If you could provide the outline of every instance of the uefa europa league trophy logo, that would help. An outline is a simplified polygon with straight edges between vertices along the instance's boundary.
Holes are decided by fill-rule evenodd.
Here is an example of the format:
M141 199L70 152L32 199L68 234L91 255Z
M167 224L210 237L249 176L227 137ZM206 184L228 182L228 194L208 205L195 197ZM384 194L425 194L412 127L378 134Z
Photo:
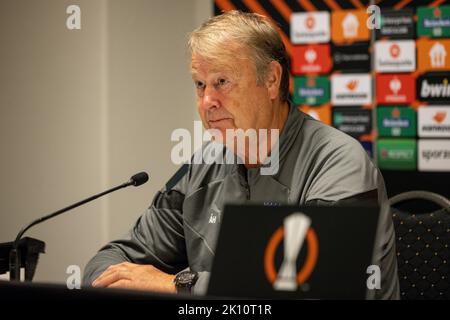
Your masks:
M284 258L276 280L273 285L276 290L294 291L297 290L297 281L296 277L297 273L297 268L296 263L298 255L301 249L308 230L311 223L311 219L305 215L300 213L294 213L284 219Z

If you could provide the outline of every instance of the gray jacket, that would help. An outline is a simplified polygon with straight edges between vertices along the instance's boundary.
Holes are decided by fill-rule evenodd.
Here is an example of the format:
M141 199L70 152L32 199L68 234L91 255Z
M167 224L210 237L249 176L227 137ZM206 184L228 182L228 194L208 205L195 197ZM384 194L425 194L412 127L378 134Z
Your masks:
M85 268L83 283L88 286L110 265L126 261L141 264L151 264L165 272L173 274L187 268L199 272L199 279L193 289L194 293L205 293L212 262L224 203L270 203L302 205L337 205L355 202L377 202L381 208L381 212L373 262L381 267L382 278L380 290L372 291L372 298L394 299L399 297L394 230L382 175L367 156L359 142L342 132L315 120L291 106L289 115L279 139L279 171L273 175L261 175L259 168L247 169L241 164L197 164L183 165L168 182L165 187L156 194L151 204L125 237L111 242L102 248L90 261ZM211 215L218 217L217 223L208 223ZM206 153L213 144L208 143L203 148ZM223 156L229 155L230 151L225 148Z

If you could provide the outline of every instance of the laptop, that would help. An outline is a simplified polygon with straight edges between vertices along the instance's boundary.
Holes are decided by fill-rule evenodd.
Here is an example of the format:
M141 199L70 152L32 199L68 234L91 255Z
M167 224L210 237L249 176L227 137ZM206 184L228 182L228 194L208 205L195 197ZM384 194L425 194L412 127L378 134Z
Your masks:
M245 298L292 299L365 299L368 287L367 282L372 273L371 265L379 212L379 208L375 206L366 207L305 207L283 206L271 207L258 205L244 206L230 205L225 208L208 287L208 295L213 296Z

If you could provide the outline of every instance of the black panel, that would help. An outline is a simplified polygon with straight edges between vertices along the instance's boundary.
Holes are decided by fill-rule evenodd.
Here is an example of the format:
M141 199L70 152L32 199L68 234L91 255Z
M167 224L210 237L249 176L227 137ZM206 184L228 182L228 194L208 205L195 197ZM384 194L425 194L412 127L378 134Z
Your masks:
M285 0L285 3L291 8L292 12L299 12L303 11L303 9L299 4L297 0Z
M231 3L235 6L237 10L240 10L246 12L250 12L250 11L241 0L230 0Z

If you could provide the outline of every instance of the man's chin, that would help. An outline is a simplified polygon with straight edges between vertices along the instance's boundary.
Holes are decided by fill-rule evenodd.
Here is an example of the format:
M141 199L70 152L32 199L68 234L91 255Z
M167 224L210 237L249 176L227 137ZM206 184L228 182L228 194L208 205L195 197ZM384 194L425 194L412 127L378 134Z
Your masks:
M207 130L212 137L214 141L222 143L224 143L224 141L226 141L227 130L234 130L234 128L223 128L211 127L207 129Z

